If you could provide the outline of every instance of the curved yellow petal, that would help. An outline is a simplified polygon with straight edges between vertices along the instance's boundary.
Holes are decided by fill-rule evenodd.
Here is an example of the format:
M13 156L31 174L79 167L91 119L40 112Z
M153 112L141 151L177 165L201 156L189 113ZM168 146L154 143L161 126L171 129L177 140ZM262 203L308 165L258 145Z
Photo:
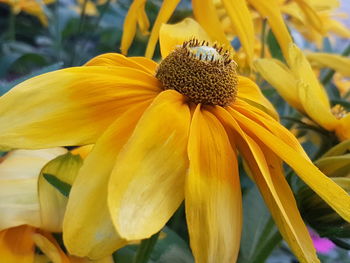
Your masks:
M158 64L152 60L144 57L129 57L129 59L134 61L142 65L148 69L152 75L155 75L156 68L158 67Z
M349 112L346 116L339 120L338 124L335 129L335 131L338 137L341 141L350 139L350 114Z
M140 28L140 30L143 35L147 35L149 34L149 30L150 24L145 8L146 0L143 4L143 6L138 9L137 12L137 21Z
M324 88L322 87L314 73L310 65L302 51L294 44L290 44L289 47L289 56L287 59L288 64L296 79L300 81L309 85L313 95L314 95L313 99L318 101L326 108L330 108L330 104L329 101L328 96Z
M230 113L239 123L253 139L265 145L289 165L310 188L311 188L323 199L342 217L347 221L350 222L350 196L341 188L325 175L307 159L298 152L298 150L294 149L278 137L274 135L264 128L255 122L249 119L237 111L230 111Z
M271 84L286 101L294 108L300 111L300 112L304 112L303 107L299 100L297 92L296 82L295 78L292 74L289 69L283 66L275 60L271 59L259 59L254 61L254 65L256 70L261 74L264 79Z
M46 148L56 146L77 145L94 143L99 135L119 116L128 109L130 105L155 97L160 90L160 84L156 78L139 70L123 67L88 66L82 67L69 68L44 74L22 82L0 98L0 148Z
M288 48L289 44L293 42L292 39L284 22L279 5L277 0L268 0L270 1L262 0L247 0L261 15L267 19L270 27L277 39L285 58L289 57L288 56Z
M162 24L160 28L159 35L160 47L162 58L164 58L170 54L177 46L182 45L183 42L191 39L194 37L200 40L205 40L211 43L211 39L208 35L198 23L194 20L190 18L186 18L179 23L173 24Z
M318 14L316 10L307 2L309 1L301 0L295 0L295 2L299 5L301 12L303 12L305 16L308 23L317 31L321 34L325 34L326 32L324 24L321 18Z
M122 54L126 55L131 44L135 36L136 32L140 9L145 7L146 0L134 0L131 5L125 18L123 28L123 32L121 42L121 47L120 47Z
M196 262L206 263L213 262L217 262L228 263L235 262L238 254L242 224L242 205L237 158L236 154L232 149L225 130L213 114L205 110L201 109L200 103L195 110L191 124L189 139L188 152L190 163L189 174L186 181L185 196L186 216L190 238L190 243Z
M345 38L350 38L350 29L345 25L338 21L334 19L329 19L327 22L328 31L338 35L339 36Z
M173 13L180 0L164 0L161 7L159 11L155 22L154 23L148 43L146 49L145 56L148 58L152 58L154 53L155 48L158 40L160 28L161 28L162 24L167 22Z
M18 150L8 153L0 164L0 230L25 224L38 227L42 226L40 215L40 209L38 195L38 177L43 166L48 162L59 155L63 154L67 151L62 148L52 148L54 149L36 150Z
M192 0L192 7L194 16L196 20L204 29L212 39L212 40L217 41L222 44L226 44L227 46L231 46L225 34L215 8L215 6L212 0Z
M337 54L324 53L320 52L317 53L315 52L311 53L308 53L306 56L312 65L318 68L330 68L340 73L345 76L350 77L350 59L349 57L345 57Z
M101 55L100 55L93 58L87 62L84 66L107 66L124 67L128 67L139 70L143 71L146 73L153 75L154 73L153 67L154 67L155 62L146 62L146 60L152 61L146 58L145 59L141 61L142 60L137 57L126 57L123 55L116 53L106 53Z
M52 263L70 263L70 261L63 251L62 250L57 242L52 236L52 235L46 232L42 232L38 233L34 233L32 238L36 246L49 258Z
M145 112L136 127L132 135L119 155L109 181L108 196L108 203L113 222L119 234L127 240L135 240L147 238L161 229L180 205L184 198L184 181L188 166L186 150L190 120L190 112L183 95L173 90L168 90L159 94L152 104Z
M34 257L34 243L32 239L32 236L35 231L34 227L23 225L16 227L7 229L0 232L0 249L1 261L5 263L33 263Z
M321 126L328 130L333 131L339 122L336 118L331 112L330 108L325 107L318 99L316 91L309 85L300 81L297 84L297 86L299 99L305 111L309 117Z
M248 78L242 76L238 76L238 88L237 97L243 100L244 100L250 104L259 108L266 112L272 116L276 119L280 119L277 112L271 103L262 93L260 89L253 81Z
M216 106L215 113L228 129L235 141L240 152L248 165L254 180L261 192L281 233L292 249L300 261L304 263L319 262L317 258L316 253L306 227L300 215L292 192L283 175L282 164L280 159L268 149L263 146L257 144L255 140L243 131L238 123L231 117L233 110L229 108L228 112Z
M71 190L63 225L63 237L65 245L70 253L81 257L86 256L96 259L109 255L127 243L116 232L109 213L107 203L107 187L109 178L116 161L117 155L131 134L138 120L147 106L152 101L150 101L133 108L126 112L113 123L97 141L91 153L87 156Z
M255 40L253 20L250 12L247 5L246 0L238 0L234 1L228 0L221 0L230 18L232 25L242 45L247 57L249 63L251 63L253 56Z

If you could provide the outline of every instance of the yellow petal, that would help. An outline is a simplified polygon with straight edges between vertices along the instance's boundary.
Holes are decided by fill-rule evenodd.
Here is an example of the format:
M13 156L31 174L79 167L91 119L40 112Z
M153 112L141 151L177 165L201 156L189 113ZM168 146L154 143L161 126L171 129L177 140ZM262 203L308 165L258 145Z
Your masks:
M349 112L346 116L339 120L338 124L335 129L335 131L338 137L341 141L350 139L350 114Z
M342 56L337 54L324 53L318 52L320 53L313 52L315 53L310 53L306 55L307 59L309 60L312 65L318 68L323 68L325 67L330 68L342 74L342 75L350 77L350 58Z
M290 166L309 187L311 188L323 199L342 217L347 221L350 222L350 196L341 188L325 175L316 167L296 150L279 138L260 126L260 125L236 111L231 110L230 113L240 124L246 130L247 134L270 149Z
M137 122L144 110L150 102L150 101L137 107L133 107L114 122L99 139L95 145L92 151L85 160L82 166L71 190L67 208L63 224L63 238L67 248L70 253L81 257L86 256L96 259L109 255L126 243L116 232L111 220L107 205L107 187L109 178L119 152L131 134Z
M40 227L42 225L40 215L40 210L38 197L37 193L38 189L37 185L38 177L43 166L52 159L66 152L66 150L62 148L52 148L54 149L36 150L18 150L8 153L0 164L0 230L24 224Z
M259 146L251 137L242 130L240 126L229 114L229 113L218 107L216 107L216 114L230 131L231 137L235 138L235 141L240 152L243 156L250 170L254 180L261 192L281 233L292 249L300 261L304 263L319 262L317 258L316 253L306 227L300 215L292 192L283 175L282 163L280 159L268 149L263 146ZM229 108L229 112L232 114L233 110Z
M149 33L148 29L149 31L150 24L145 8L146 1L144 1L143 6L138 9L137 12L137 21L140 28L140 30L143 35L148 35Z
M304 54L294 43L289 46L289 56L287 59L289 66L295 77L298 80L309 85L313 95L314 95L313 99L318 101L326 108L330 108L329 99L328 101L328 96L325 90L320 84L311 67Z
M52 235L46 232L39 232L41 233L37 233L33 234L33 240L36 246L49 258L52 263L70 263L69 259L68 258L62 250L57 242L52 236Z
M156 68L158 67L158 64L152 60L144 57L129 57L129 59L134 61L142 65L148 69L151 73L153 75L155 75Z
M266 112L272 116L276 119L279 119L278 114L275 109L271 103L262 93L260 89L253 81L248 78L242 76L238 76L238 88L237 97L242 99L243 100L244 100L250 104L257 107Z
M123 28L123 33L121 41L121 47L120 47L122 54L126 55L131 44L135 36L136 32L137 24L139 13L139 9L144 8L145 6L146 0L134 0L131 5L125 18Z
M119 234L126 239L134 240L147 238L161 229L176 210L184 198L184 182L188 164L186 153L190 115L184 96L174 90L168 90L161 93L143 115L126 145L119 155L109 182L108 197L108 203L113 222Z
M288 68L284 67L276 61L272 59L259 59L254 62L255 69L261 74L263 78L273 86L283 98L285 100L294 108L302 112L304 112L302 105L299 100L297 93L296 81L294 77Z
M90 67L81 67L69 68L44 74L22 82L0 98L0 147L5 148L46 148L55 146L87 144L95 142L98 136L121 114L126 111L130 104L137 103L155 96L160 91L158 79L141 71L132 68L116 67L88 66Z
M249 63L252 61L253 57L255 39L253 21L252 17L247 5L246 0L238 0L234 1L226 0L221 0L230 18L233 27L240 41L247 56Z
M238 254L242 224L242 207L237 158L236 154L232 149L225 131L223 127L214 115L205 110L201 110L201 105L197 105L191 124L188 149L188 153L190 162L189 174L186 181L185 201L186 209L186 214L191 246L196 262L206 263L213 262L217 262L228 263L235 262Z
M159 37L161 54L163 58L169 55L177 46L182 45L183 42L191 39L195 37L200 40L205 40L211 43L211 39L208 35L196 21L190 18L186 18L179 23L173 24L163 24L160 28Z
M153 75L154 73L153 65L157 63L152 61L147 64L145 62L146 60L151 61L151 60L145 58L142 62L138 57L126 57L123 55L116 53L106 53L101 55L100 55L93 58L86 63L85 66L108 66L123 67L127 67L137 69L145 72L146 73ZM149 64L151 64L151 68L150 69Z
M326 129L331 131L335 128L339 121L335 117L331 112L330 108L325 107L318 99L315 89L314 89L309 85L300 81L297 85L299 99L308 116L317 123Z
M289 44L293 42L286 26L283 19L279 5L277 0L268 0L270 1L262 0L248 0L248 4L249 3L259 12L261 16L265 17L268 21L270 27L277 39L285 58L289 57L288 56L288 48Z
M340 22L334 19L329 19L327 22L328 30L333 33L341 37L346 38L350 38L350 31L348 27Z
M317 12L307 1L303 0L295 0L298 5L299 5L301 12L303 12L305 16L308 23L317 31L321 34L325 34L326 32L323 22L321 18L318 14Z
M214 4L212 0L192 0L192 6L194 15L196 20L204 29L213 40L217 41L222 44L225 44L231 47L230 43L225 35L220 21L217 14Z
M0 249L1 261L5 263L32 263L34 259L34 243L32 239L32 236L35 230L35 228L24 225L16 227L7 229L0 232Z
M46 174L53 175L61 181L70 185L72 185L77 174L82 164L82 160L80 156L67 153L56 158L47 163L43 168L38 179L38 193L40 205L41 224L41 228L51 232L62 232L62 224L67 202L67 199L57 188L50 184L44 176Z
M146 49L145 56L148 58L152 58L154 53L155 48L158 40L160 28L162 24L167 22L173 13L180 0L164 0L161 7L159 11L155 22L154 23L152 30Z

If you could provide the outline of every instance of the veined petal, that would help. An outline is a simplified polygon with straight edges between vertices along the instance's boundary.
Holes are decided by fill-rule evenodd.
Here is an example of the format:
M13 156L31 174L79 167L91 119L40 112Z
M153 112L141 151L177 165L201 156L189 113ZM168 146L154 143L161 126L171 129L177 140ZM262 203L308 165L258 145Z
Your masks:
M248 0L249 3L264 17L268 20L271 29L276 37L286 59L288 56L288 48L289 44L293 42L292 39L284 22L279 5L277 0L268 0L270 1L262 0Z
M294 108L300 111L300 112L304 112L302 105L299 100L297 93L296 81L294 77L288 68L284 67L276 61L272 59L259 59L254 61L254 65L256 69L262 76L266 81L270 83L287 102Z
M149 59L145 58L141 61L140 57L126 57L123 55L116 53L107 53L100 55L93 58L86 63L85 66L105 66L124 67L128 67L143 71L144 72L152 75L154 74L153 65L156 64L156 63ZM145 60L152 61L152 62L145 63ZM151 65L151 68L148 67Z
M133 1L129 9L124 21L123 29L123 33L121 41L121 46L120 48L122 52L122 54L126 55L131 44L135 36L136 32L138 18L139 10L140 8L144 8L146 1L147 0L133 0Z
M142 104L127 111L112 124L99 139L91 152L84 161L84 163L78 174L70 193L68 204L63 224L63 236L66 247L71 254L83 257L87 256L94 259L109 255L127 243L116 232L109 213L107 203L107 189L108 181L116 160L118 154L122 147L130 136L138 120L147 106L151 101Z
M16 227L7 229L0 232L0 253L2 261L8 263L32 263L34 259L34 243L32 239L32 236L35 230L33 227L23 225Z
M251 105L261 109L262 110L266 112L272 116L276 119L280 119L279 118L278 114L275 109L271 103L262 93L260 89L253 81L248 78L242 76L238 76L238 88L237 97L245 101Z
M229 109L230 113L239 123L242 128L250 136L256 141L264 145L271 150L291 167L307 185L311 188L323 199L342 217L347 221L350 222L350 196L340 187L334 183L331 179L326 176L316 167L296 150L291 147L278 137L269 132L267 129L261 127L260 125L249 119L240 113Z
M214 4L212 0L192 0L192 5L193 13L195 17L198 22L204 29L212 39L217 41L222 44L227 44L225 45L231 46L227 38L224 33L221 23L217 15L216 9Z
M170 54L178 45L182 45L184 41L187 41L195 37L200 40L205 40L211 43L211 39L209 36L197 22L193 19L189 18L185 18L185 19L178 23L174 24L162 24L160 28L159 37L161 54L163 59Z
M309 60L312 65L318 68L323 68L325 67L330 68L340 73L345 76L350 76L350 58L346 57L336 54L325 53L319 52L318 53L314 52L306 55L307 59Z
M167 22L173 13L180 0L164 0L160 9L158 13L158 15L155 22L154 23L150 37L147 45L146 50L145 56L148 58L152 58L154 53L155 48L158 40L160 28L162 24Z
M40 232L38 233L34 233L32 237L34 242L37 247L39 247L42 252L49 258L52 263L70 263L70 261L63 251L62 250L57 242L52 236L52 235L47 232Z
M305 111L309 117L321 126L330 131L334 130L339 122L336 118L331 112L330 108L325 106L318 98L315 90L310 85L300 81L297 84L297 90L300 102L301 102Z
M37 192L38 190L37 184L40 171L45 164L57 156L66 152L66 150L62 148L52 148L54 149L36 150L18 150L8 153L0 164L0 230L26 224L33 226L40 227L42 224L40 216L40 210L38 196Z
M186 150L190 120L190 112L183 95L173 90L168 90L159 94L152 104L143 115L130 138L119 155L109 182L108 197L108 203L113 222L119 234L127 240L135 240L147 238L161 229L177 209L184 198L184 181L188 166Z
M188 226L191 246L196 262L206 263L213 262L231 263L236 261L239 249L242 224L242 206L237 159L236 153L232 149L226 133L223 127L213 114L205 110L201 109L200 103L195 110L191 124L188 149L190 164L189 174L187 178L185 195L186 215Z
M234 1L226 0L222 0L228 15L229 15L232 25L232 26L237 34L239 39L242 44L244 50L245 50L247 57L249 63L251 63L253 56L255 40L253 20L250 12L247 5L246 0L238 0Z
M0 98L0 140L2 148L47 148L55 146L88 144L94 143L99 135L119 116L131 105L155 97L160 90L158 80L154 77L139 70L123 67L112 67L91 66L70 68L44 74L22 82Z
M296 79L305 83L309 85L312 90L312 94L314 95L313 100L317 100L326 108L330 108L330 104L329 101L328 96L324 88L321 86L312 69L304 54L302 52L294 43L289 46L289 55L287 59L288 64Z
M228 112L218 107L216 107L214 112L220 119L228 130L231 138L234 138L238 148L248 165L254 180L259 188L266 202L281 233L292 249L300 261L304 263L319 262L317 258L316 253L306 227L301 218L292 192L283 175L282 164L280 159L267 148L261 149L259 145L248 135L242 130L240 126L230 114L233 110L228 108Z

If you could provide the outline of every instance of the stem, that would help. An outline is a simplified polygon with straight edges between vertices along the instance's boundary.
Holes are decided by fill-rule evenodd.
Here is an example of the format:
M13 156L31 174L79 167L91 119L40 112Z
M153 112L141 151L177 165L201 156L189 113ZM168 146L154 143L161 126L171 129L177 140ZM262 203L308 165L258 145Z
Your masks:
M265 57L265 50L266 40L266 36L267 20L265 19L264 18L262 26L261 39L262 46L261 49L260 57L263 58Z
M324 86L330 81L335 73L335 71L333 70L328 70L328 71L324 77L323 77L321 81ZM341 55L344 56L349 56L350 54L350 43L344 50Z
M9 25L9 39L14 41L16 37L16 27L15 29L16 16L12 7L10 8Z
M156 243L158 239L160 232L159 232L149 237L151 238L142 240L140 245L134 258L133 263L144 263L148 262L149 258Z

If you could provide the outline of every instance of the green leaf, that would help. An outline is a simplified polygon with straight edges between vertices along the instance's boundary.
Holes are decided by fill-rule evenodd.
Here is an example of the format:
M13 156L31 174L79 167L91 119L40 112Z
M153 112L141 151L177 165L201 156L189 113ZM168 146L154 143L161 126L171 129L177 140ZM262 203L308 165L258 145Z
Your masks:
M278 42L276 38L271 29L270 29L267 36L267 44L270 52L273 58L275 58L281 61L285 62L282 51Z
M55 176L51 174L44 173L43 175L46 180L60 192L65 196L68 197L71 189L71 185L68 184L62 181Z
M243 229L240 253L238 261L240 263L261 263L265 261L276 246L282 239L261 196L258 191L258 190L255 186L248 190L243 199Z

